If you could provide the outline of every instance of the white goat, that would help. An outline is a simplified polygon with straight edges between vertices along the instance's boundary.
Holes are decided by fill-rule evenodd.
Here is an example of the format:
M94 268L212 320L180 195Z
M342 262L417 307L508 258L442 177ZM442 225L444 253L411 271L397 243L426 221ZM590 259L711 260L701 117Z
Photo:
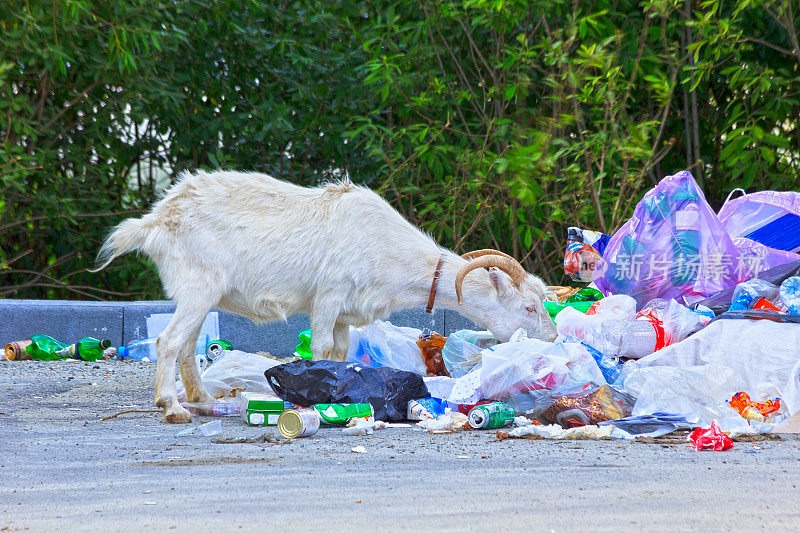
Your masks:
M349 344L349 325L360 326L390 315L392 311L424 305L434 292L436 306L454 309L492 332L500 341L507 341L514 331L524 327L530 336L552 341L557 335L542 302L548 290L539 278L526 273L519 263L499 252L485 250L468 254L469 261L441 247L406 220L376 193L348 182L306 189L259 173L222 172L183 174L148 214L138 219L126 219L113 230L99 253L100 270L124 252L139 250L150 256L156 264L167 296L177 302L175 315L157 341L156 405L163 408L166 422L189 422L190 414L176 401L175 362L179 363L189 402L211 401L201 381L193 355L195 342L206 314L215 307L248 317L256 322L284 319L298 312L309 313L313 334L311 347L315 357L344 360ZM438 265L438 292L431 288Z

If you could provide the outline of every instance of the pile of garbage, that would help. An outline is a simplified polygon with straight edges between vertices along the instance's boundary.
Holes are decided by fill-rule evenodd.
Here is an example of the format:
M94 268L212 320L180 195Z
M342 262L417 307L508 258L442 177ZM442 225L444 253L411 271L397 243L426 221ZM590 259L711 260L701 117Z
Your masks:
M387 427L411 427L437 433L476 429L498 429L498 438L582 439L659 437L678 430L693 430L687 438L699 449L725 450L732 446L731 436L785 431L788 420L800 411L800 246L800 193L765 191L729 198L717 214L712 210L689 171L666 177L642 198L631 217L613 236L579 228L569 228L564 259L565 274L584 287L552 287L554 301L544 302L559 335L553 343L530 338L523 329L501 344L487 331L459 330L447 336L379 321L351 331L346 362L311 361L311 330L301 331L295 357L288 361L233 350L227 341L215 341L203 360L202 382L217 401L210 405L183 404L193 413L218 416L235 415L252 425L275 425L288 438L314 435L321 425L339 425L347 435L365 435ZM155 360L154 340L118 349L118 355ZM76 351L96 355L108 346L87 341ZM70 347L51 344L53 353L69 356ZM34 353L50 341L34 338Z
M258 393L273 400L269 408L253 420L254 406L250 393L239 394L239 410L249 423L275 423L287 437L311 435L323 424L349 424L348 434L364 434L408 419L427 432L449 432L470 429L499 429L499 438L544 438L548 439L657 437L679 430L693 430L688 438L699 449L725 450L732 445L731 436L779 431L800 406L800 287L800 193L765 191L731 199L715 214L689 172L666 177L639 202L631 219L612 236L570 227L564 260L565 272L575 281L589 286L552 288L558 301L544 302L559 334L554 343L529 338L524 330L517 331L508 342L500 343L487 331L460 330L446 336L380 321L352 331L346 362L309 361L311 331L302 332L296 355L306 358L283 364L261 360L253 369L255 382L264 373ZM208 386L216 365L225 365L226 353L202 375Z

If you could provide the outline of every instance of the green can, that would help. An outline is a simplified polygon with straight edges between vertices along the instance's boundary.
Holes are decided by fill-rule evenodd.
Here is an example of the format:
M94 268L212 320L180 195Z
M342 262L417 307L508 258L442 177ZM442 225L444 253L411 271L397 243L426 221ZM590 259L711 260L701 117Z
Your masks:
M370 403L353 403L349 404L315 404L313 407L319 415L322 424L327 425L345 425L354 418L366 418L374 416L374 410Z
M471 427L475 429L493 429L508 426L512 424L516 413L514 409L509 405L503 402L494 402L489 404L479 405L470 410L468 416L468 421Z

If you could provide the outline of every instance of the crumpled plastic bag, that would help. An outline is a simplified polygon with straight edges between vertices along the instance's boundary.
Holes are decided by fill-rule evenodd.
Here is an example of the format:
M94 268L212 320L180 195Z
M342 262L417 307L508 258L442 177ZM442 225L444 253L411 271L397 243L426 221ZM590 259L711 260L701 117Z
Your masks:
M206 389L211 396L216 399L235 396L237 390L260 392L272 392L263 373L268 369L281 364L281 362L261 355L235 350L226 350L215 358L213 364L209 365L201 374L201 379ZM178 401L186 401L186 393L182 381L176 383Z
M484 349L497 343L497 339L488 331L459 330L449 335L441 353L445 366L452 377L457 378L464 376L481 363L481 353Z
M422 352L417 343L422 331L415 328L397 326L385 321L377 320L373 323L363 327L350 329L350 344L346 358L347 362L356 362L372 367L387 367L416 373L422 375L427 375L428 371Z
M564 386L579 386L589 383L604 385L606 381L594 358L582 344L574 343L552 343L534 339L529 339L515 335L510 342L499 344L483 351L480 373L481 389L483 398L504 401L519 411L525 411L533 407L536 396L533 392L544 389L553 389Z
M692 424L707 425L713 420L726 431L752 425L759 433L771 431L776 424L743 419L729 404L731 397L738 392L745 392L757 403L779 396L788 416L800 411L800 328L793 324L778 323L764 320L716 320L697 333L644 358L626 363L618 381L627 392L638 398L632 414L637 416L663 412L684 416Z
M694 444L696 451L700 451L706 448L709 448L715 451L723 451L733 448L733 441L728 435L724 434L714 420L708 428L697 428L689 434L688 440Z
M319 403L370 403L374 410L374 419L386 421L400 421L406 418L408 401L430 396L421 375L386 367L372 368L359 363L350 363L325 360L311 362L303 359L268 369L265 373L267 381L277 395L286 401L306 407Z

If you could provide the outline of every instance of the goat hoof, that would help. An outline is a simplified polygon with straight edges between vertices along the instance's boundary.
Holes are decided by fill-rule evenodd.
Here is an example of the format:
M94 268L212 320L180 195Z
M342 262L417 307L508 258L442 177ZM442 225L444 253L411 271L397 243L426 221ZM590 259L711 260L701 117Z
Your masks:
M169 423L187 423L191 422L191 415L188 410L187 410L179 404L175 404L165 410L163 416L163 421Z

